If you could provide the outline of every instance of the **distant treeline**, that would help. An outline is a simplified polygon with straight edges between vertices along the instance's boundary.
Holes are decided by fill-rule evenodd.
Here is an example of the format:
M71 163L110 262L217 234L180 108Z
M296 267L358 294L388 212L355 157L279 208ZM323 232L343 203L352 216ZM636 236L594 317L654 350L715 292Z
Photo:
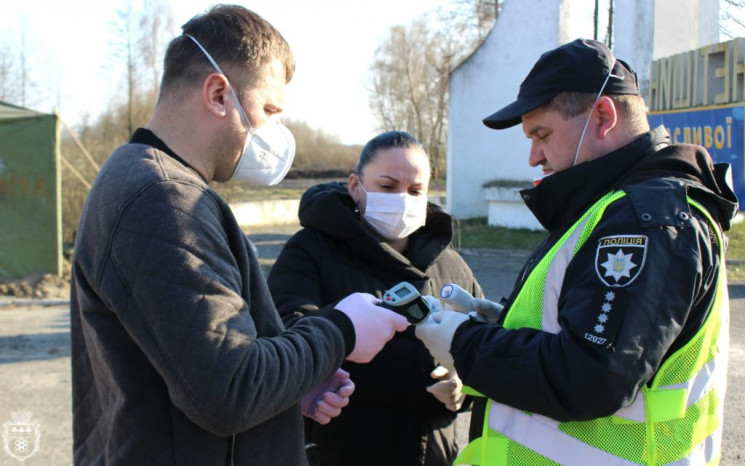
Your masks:
M341 178L345 179L349 176L350 172L349 170L336 169L314 170L297 170L291 169L286 176L287 179L326 179Z

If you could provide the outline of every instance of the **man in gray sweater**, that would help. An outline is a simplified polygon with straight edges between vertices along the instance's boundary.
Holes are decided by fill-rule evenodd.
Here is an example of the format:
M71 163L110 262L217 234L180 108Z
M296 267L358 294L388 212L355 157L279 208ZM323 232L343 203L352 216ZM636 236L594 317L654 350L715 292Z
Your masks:
M375 297L357 292L286 330L278 316L252 249L227 204L207 183L238 178L262 184L277 184L287 172L294 154L294 139L277 118L284 104L284 88L294 72L294 58L285 40L269 23L243 6L217 6L187 22L166 53L161 93L150 121L112 154L99 173L81 214L72 268L71 330L72 348L74 463L81 464L169 465L306 464L301 413L325 423L347 403L354 384L338 369L343 359L368 362L396 332L406 329L406 318L377 306Z

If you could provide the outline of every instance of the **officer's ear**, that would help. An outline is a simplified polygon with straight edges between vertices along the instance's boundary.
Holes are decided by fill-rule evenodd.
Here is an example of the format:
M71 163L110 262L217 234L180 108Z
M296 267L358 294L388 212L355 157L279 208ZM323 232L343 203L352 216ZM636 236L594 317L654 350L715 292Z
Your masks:
M604 95L599 97L595 105L595 108L591 117L593 121L591 122L596 130L596 137L602 140L607 138L609 133L618 125L618 114L615 101L610 97Z

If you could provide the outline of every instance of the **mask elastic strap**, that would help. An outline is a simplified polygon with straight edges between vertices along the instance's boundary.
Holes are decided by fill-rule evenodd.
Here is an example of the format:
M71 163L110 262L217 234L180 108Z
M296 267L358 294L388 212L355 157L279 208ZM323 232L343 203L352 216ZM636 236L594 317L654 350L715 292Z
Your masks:
M196 38L189 34L183 34L192 40L204 54L209 61L218 72L224 76L228 82L230 91L232 95L237 107L242 120L246 129L250 133L251 131L251 126L248 121L247 115L245 113L232 85L224 72L221 68L213 58L202 45L198 42Z
M367 195L368 193L363 184L362 185L362 181L360 175L355 173L355 177L357 178L358 184Z
M613 62L611 66L608 74L598 93L598 94L592 105L591 110L583 129L577 148L572 166L576 166L581 145L583 141L584 136L589 125L590 120L595 107L607 84L611 76L615 77L622 80L624 78L621 76L617 76L612 74L614 67L616 63L616 59L614 56Z

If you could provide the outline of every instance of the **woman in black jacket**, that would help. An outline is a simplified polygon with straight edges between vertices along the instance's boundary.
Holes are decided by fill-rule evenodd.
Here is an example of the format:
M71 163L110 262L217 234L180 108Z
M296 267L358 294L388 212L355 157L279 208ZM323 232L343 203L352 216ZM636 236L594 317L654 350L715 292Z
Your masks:
M410 282L424 295L438 296L442 285L455 282L478 298L484 295L468 266L452 247L452 218L439 207L426 201L431 168L429 158L419 141L407 133L394 131L375 136L362 150L355 173L350 175L348 184L328 183L310 188L301 199L299 217L303 228L288 241L269 274L268 283L277 307L286 325L355 291L368 292L380 297L389 288L402 281ZM306 420L306 440L319 445L322 465L450 465L456 456L454 419L464 403L457 374L439 368L410 326L407 331L396 335L369 364L343 363L356 385L355 392L340 416L325 426Z

